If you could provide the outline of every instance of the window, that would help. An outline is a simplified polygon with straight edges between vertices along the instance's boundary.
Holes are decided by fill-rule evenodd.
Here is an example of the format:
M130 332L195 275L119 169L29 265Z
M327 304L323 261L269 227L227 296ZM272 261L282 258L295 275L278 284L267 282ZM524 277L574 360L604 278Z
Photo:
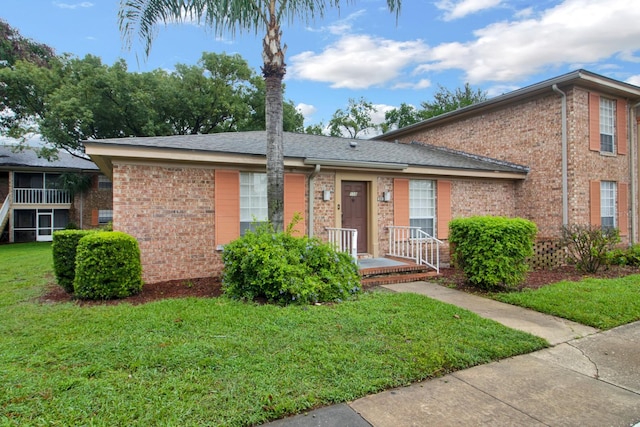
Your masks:
M256 225L267 222L268 218L267 197L267 180L266 173L250 173L240 172L240 232L243 236L247 230L254 229Z
M616 114L616 101L614 100L604 98L600 98L600 152L614 153L615 118Z
M419 227L430 236L434 236L435 216L435 181L429 180L409 180L409 218L411 227Z
M113 210L102 210L102 209L98 211L98 223L101 224L106 224L111 221L113 220Z
M98 188L101 189L112 189L112 182L105 176L101 174L99 175L98 176Z
M616 227L616 182L608 181L602 181L600 184L601 208L601 225L603 229L610 229Z

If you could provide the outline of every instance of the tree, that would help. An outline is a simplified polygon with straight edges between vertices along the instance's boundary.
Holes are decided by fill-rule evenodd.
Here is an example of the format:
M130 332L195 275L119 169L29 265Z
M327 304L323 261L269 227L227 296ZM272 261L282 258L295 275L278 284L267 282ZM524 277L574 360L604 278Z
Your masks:
M283 21L292 22L299 19L305 21L323 16L327 6L339 7L340 0L267 0L242 0L229 1L201 0L180 1L170 0L121 0L119 19L121 31L129 41L132 33L136 32L145 41L145 52L148 56L157 24L184 20L185 17L194 17L205 22L216 34L221 35L228 32L233 36L236 32L249 31L264 31L262 55L263 61L262 71L266 86L265 97L265 107L267 143L267 182L268 218L276 230L282 230L284 217L284 167L283 144L283 106L282 83L286 71L285 56L286 46L281 43L282 32L280 26ZM399 12L401 0L387 0L388 8L392 11Z
M47 66L52 59L56 57L53 48L26 38L4 21L0 19L0 65L5 65L12 66L19 60L27 61L35 64L39 66Z
M345 110L339 109L334 113L329 123L330 136L342 137L346 134L351 138L356 138L365 131L376 127L372 120L371 115L378 111L373 105L362 97L357 101L351 98L348 101L348 105Z
M196 66L177 64L174 72L159 70L143 73L128 73L125 61L121 60L110 66L101 63L100 58L89 55L84 58L61 57L51 62L49 68L41 67L29 62L19 61L11 67L0 67L0 134L20 138L29 133L40 133L44 140L52 142L57 147L76 154L81 148L80 141L87 139L203 133L264 129L264 82L239 55L204 53ZM293 131L302 130L303 118L290 101L285 104L285 129ZM52 157L53 150L41 149L41 155Z
M408 126L417 122L487 100L487 93L479 89L474 90L470 87L469 83L465 83L464 88L458 88L453 92L440 85L438 90L434 95L434 101L425 101L421 103L421 110L411 105L404 103L398 108L393 109L385 113L385 122L380 126L383 132Z

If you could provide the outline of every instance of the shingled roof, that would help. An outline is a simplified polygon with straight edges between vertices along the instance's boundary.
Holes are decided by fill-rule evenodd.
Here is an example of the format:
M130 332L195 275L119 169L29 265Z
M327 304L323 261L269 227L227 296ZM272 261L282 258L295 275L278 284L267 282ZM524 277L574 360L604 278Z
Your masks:
M78 170L98 170L98 167L92 161L73 156L66 152L59 152L56 160L49 160L43 157L39 157L35 151L29 148L14 152L15 147L11 146L0 146L0 169L35 168L63 170L67 169Z
M301 159L309 164L335 161L340 162L366 163L370 168L395 166L399 169L410 166L451 169L500 172L527 174L528 168L524 166L489 158L429 145L416 143L406 144L372 140L351 139L305 134L288 133L284 132L284 157ZM221 133L200 135L186 135L155 137L138 137L84 141L86 146L128 147L173 150L196 152L244 155L266 157L266 131L253 131L251 132Z

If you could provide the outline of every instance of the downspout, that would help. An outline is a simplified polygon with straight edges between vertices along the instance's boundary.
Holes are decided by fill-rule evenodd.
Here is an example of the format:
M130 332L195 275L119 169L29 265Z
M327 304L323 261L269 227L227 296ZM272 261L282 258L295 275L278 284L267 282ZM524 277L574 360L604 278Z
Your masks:
M631 205L631 230L629 243L632 245L636 243L637 218L636 215L637 211L636 188L637 171L636 170L636 150L635 144L637 142L638 136L636 132L634 132L634 123L637 123L637 108L640 107L640 101L634 105L629 107L629 120L628 129L629 141L630 183ZM635 136L635 143L634 142L634 134Z
M308 196L308 217L309 227L308 236L313 238L314 230L314 179L316 175L320 172L321 166L320 164L316 164L313 172L309 175L308 180L309 195Z
M563 226L568 226L568 163L567 140L567 100L566 93L560 90L556 84L554 84L551 89L562 97L562 107L561 111L562 119L562 210Z

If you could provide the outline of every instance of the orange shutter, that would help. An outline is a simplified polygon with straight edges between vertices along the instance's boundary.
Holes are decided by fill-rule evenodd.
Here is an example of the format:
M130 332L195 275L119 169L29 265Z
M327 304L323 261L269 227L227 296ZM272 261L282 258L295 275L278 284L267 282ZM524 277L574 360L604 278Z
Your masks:
M293 228L293 235L301 236L305 234L305 183L306 179L305 175L289 173L284 175L284 225L285 229L291 222L295 214L299 213L303 219Z
M601 206L600 185L600 181L590 181L590 221L591 225L596 226L601 226Z
M451 218L451 181L438 181L437 183L437 203L436 210L437 218L437 233L436 237L439 239L448 239L448 225Z
M240 203L239 192L240 188L239 171L234 171L216 170L215 173L214 201L215 205L215 245L224 245L234 240L240 236Z
M596 94L590 93L589 96L589 149L593 151L600 151L600 126L599 122L600 114L600 96Z
M394 220L393 225L398 226L410 226L409 215L409 180L397 178L398 179L394 179Z
M94 226L98 226L99 224L99 212L97 209L93 209L91 212L91 225Z
M620 155L626 155L628 142L627 141L627 120L626 101L618 99L616 105L616 124L617 146L617 153Z
M618 225L619 231L621 236L627 236L629 228L628 219L628 183L618 183Z

